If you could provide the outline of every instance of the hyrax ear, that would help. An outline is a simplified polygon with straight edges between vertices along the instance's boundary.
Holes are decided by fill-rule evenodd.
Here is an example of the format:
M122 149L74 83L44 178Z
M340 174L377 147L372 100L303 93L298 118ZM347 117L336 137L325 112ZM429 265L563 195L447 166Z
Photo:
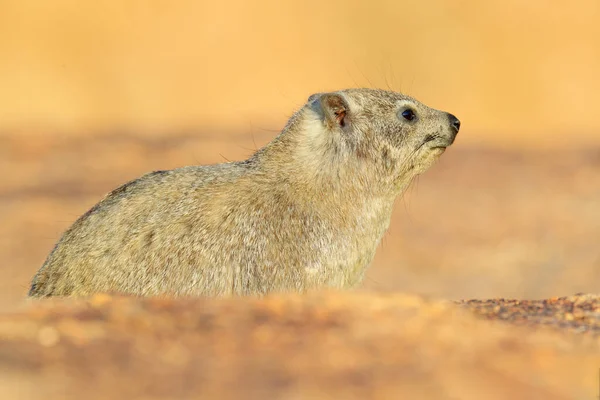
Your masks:
M349 107L347 102L341 94L333 93L317 93L319 94L314 94L309 97L309 101L311 108L321 116L321 118L330 128L337 127L345 128L349 123Z
M307 101L308 103L312 103L321 96L324 94L322 93L315 93L311 95L310 95Z

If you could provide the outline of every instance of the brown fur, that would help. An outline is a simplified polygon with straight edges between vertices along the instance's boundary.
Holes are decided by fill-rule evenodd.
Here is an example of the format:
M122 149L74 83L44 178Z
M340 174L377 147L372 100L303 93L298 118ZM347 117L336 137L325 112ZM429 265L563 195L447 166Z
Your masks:
M29 295L35 297L60 296L83 296L98 292L118 292L139 295L203 295L216 296L262 294L277 291L304 291L321 288L352 288L359 284L389 223L394 201L417 174L426 170L453 141L457 131L451 124L451 115L428 107L400 93L373 89L350 89L337 92L316 94L290 119L281 134L247 160L207 166L193 166L147 174L116 189L80 218L66 231L34 278ZM409 122L400 114L407 107L415 111L416 119Z

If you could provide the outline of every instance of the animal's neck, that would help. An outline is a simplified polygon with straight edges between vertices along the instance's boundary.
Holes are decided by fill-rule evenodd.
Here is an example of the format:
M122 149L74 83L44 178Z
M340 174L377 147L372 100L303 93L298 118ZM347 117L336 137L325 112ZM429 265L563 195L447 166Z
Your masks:
M307 120L290 124L275 140L257 154L257 160L261 165L261 169L279 181L289 185L308 194L313 191L320 196L341 196L347 199L355 197L360 199L389 197L389 186L369 160L359 160L340 138L335 138L336 133L324 132L320 121Z

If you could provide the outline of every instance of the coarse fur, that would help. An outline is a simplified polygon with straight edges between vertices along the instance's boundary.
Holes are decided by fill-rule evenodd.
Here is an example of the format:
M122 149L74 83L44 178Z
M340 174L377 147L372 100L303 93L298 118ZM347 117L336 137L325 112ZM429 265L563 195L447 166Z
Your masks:
M254 295L285 291L303 292L321 288L353 288L360 283L390 222L394 201L407 187L415 176L429 168L454 140L459 126L458 120L450 114L430 108L403 94L375 89L347 89L335 92L311 95L304 106L293 115L281 133L271 142L244 161L152 172L117 188L81 217L66 231L33 279L29 295L33 297L64 296L85 296L100 292L112 292L136 295L203 295L207 296ZM415 118L408 120L402 113L411 110Z

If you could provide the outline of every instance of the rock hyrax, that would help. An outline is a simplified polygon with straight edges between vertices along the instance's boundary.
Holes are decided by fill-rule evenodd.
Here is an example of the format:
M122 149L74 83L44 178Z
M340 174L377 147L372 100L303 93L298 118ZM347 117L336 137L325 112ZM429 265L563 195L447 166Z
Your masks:
M424 171L453 143L460 126L459 120L451 114L430 108L414 99L399 93L374 89L348 89L335 92L314 94L291 118L277 137L246 160L205 166L190 166L167 171L151 172L114 190L77 220L63 235L33 280L29 295L35 297L60 296L84 296L99 292L112 292L136 295L260 295L277 291L304 291L322 288L352 288L360 283L390 222L394 200L404 191L415 176Z

